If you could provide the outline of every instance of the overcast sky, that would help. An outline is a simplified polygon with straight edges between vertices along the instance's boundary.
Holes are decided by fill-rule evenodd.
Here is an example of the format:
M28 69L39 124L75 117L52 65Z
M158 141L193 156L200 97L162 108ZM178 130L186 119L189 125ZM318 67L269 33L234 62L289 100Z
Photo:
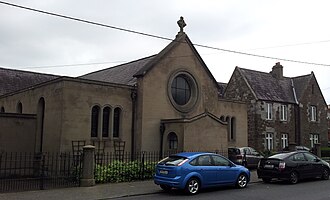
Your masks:
M200 47L196 47L204 61L218 82L228 82L235 66L269 73L276 62L280 62L284 68L284 76L291 77L305 75L314 72L327 103L330 104L330 10L330 1L278 0L198 0L115 0L75 0L7 0L6 2L54 13L148 34L174 39L179 29L176 23L180 16L184 17L186 24L185 31L193 43L228 50L316 64L306 64L291 62L275 59L268 59ZM90 72L113 66L159 53L170 41L140 35L114 29L97 26L43 14L10 6L0 3L0 67L17 69L75 77Z

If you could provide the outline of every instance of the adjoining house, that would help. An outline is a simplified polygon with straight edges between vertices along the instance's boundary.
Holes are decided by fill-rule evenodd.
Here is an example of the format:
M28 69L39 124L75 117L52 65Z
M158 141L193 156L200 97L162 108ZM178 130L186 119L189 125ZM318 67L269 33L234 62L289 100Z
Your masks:
M280 63L276 63L271 72L268 73L236 67L229 82L226 87L224 96L230 99L244 101L248 104L248 144L259 150L281 150L285 148L290 144L295 145L301 145L313 148L315 144L319 143L323 146L327 146L328 140L327 131L328 127L326 119L327 115L327 105L318 84L314 73L309 74L302 76L289 78L283 76L283 67Z
M175 39L158 54L106 69L87 74L76 78L64 77L6 69L1 69L0 98L0 151L30 151L34 152L49 151L53 152L70 151L87 144L95 145L98 150L112 152L118 150L130 152L151 151L165 152L173 150L177 151L190 150L227 151L227 146L247 146L247 110L245 102L234 100L222 99L223 89L222 84L218 84L183 29L185 23L179 22L180 30Z

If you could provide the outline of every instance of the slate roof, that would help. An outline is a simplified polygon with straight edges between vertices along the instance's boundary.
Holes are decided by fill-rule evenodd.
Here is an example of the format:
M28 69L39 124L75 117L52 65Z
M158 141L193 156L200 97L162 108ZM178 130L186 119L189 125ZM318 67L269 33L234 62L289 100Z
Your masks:
M220 97L223 97L225 92L225 90L228 84L226 83L218 82L219 89L218 90Z
M60 76L45 74L32 72L17 70L2 68L0 68L0 95L3 95L12 92L31 87L32 86L45 82L58 78Z
M180 34L160 52L158 54L148 57L117 66L80 76L79 78L114 83L122 84L127 85L135 85L138 77L143 76L147 73L170 51L175 47L184 41L191 47L196 56L200 61L202 65L219 90L219 86L213 76L200 56L190 40L186 34Z
M132 85L136 84L136 77L133 76L139 71L148 63L156 57L156 55L152 56L148 57L137 60L127 63L113 67L94 72L84 75L80 76L80 78L91 80L101 81L106 82L122 84L127 85Z
M310 80L312 78L312 74L309 74L307 75L296 77L293 78L296 94L297 98L300 99L302 97L303 93L307 86L307 84Z
M258 100L274 101L281 102L292 103L296 103L295 97L293 92L292 83L292 79L287 77L283 77L282 79L278 79L274 77L269 73L268 73L241 68L238 68L238 69L246 80L249 85L254 92Z

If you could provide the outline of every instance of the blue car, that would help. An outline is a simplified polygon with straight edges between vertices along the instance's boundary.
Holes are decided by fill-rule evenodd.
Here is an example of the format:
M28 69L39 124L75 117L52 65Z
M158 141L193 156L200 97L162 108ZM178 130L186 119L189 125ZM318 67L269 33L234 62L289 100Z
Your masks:
M188 194L196 194L203 188L218 186L231 185L236 186L239 188L245 188L250 180L250 171L245 167L235 164L223 156L214 153L198 152L183 152L168 157L158 162L154 179L154 183L160 186L163 190L168 191L174 188L185 190Z

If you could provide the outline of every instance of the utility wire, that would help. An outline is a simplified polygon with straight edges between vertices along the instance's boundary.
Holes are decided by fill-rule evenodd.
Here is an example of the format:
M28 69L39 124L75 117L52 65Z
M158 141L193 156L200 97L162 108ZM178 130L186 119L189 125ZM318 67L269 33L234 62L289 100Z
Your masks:
M127 32L141 35L169 41L175 41L175 40L165 37L155 35L136 31L117 27L100 23L68 16L63 15L45 11L40 10L15 4L10 3L2 1L0 1L1 4L4 4L10 6L28 10L54 16L63 18L80 22L104 27L118 30ZM276 57L266 56L249 53L239 51L224 49L221 48L198 44L192 44L199 47L201 47L216 50L226 52L256 57L276 60L285 61L303 64L322 66L330 66L330 64L324 64L311 62L301 61L289 59L280 58Z

